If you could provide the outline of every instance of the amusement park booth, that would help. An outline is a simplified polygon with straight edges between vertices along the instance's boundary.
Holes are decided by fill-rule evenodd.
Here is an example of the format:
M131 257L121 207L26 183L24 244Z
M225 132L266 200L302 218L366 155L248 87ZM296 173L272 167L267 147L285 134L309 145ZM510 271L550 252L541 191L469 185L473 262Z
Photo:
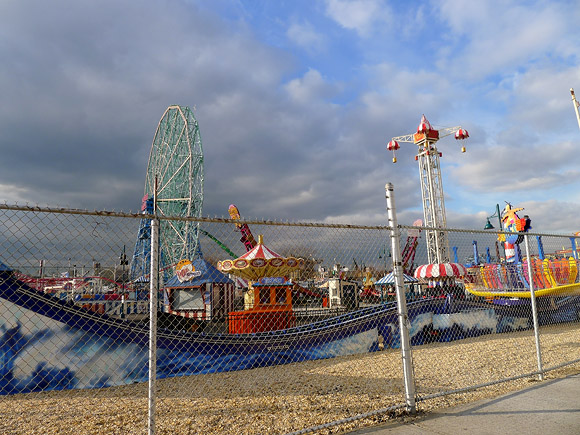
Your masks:
M253 304L245 311L229 312L229 333L250 333L263 332L284 329L296 326L296 321L292 307L292 295L293 283L287 281L282 277L273 278L265 277L260 279L258 283L252 285L249 292L253 292Z
M358 309L359 303L358 295L359 297L358 285L354 282L344 280L337 278L330 278L328 281L328 296L329 308L340 307L344 307L348 309Z
M186 260L186 267L179 270L164 286L164 298L167 313L189 318L194 318L202 320L225 320L229 312L233 310L234 288L234 282L204 259L199 258L190 262ZM183 272L184 268L188 271Z

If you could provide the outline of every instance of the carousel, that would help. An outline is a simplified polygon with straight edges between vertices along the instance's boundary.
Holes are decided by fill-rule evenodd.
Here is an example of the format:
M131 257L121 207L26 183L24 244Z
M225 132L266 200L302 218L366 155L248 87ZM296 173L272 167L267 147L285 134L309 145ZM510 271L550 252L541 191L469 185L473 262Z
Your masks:
M295 326L296 322L292 307L292 293L293 283L287 281L291 273L303 267L304 262L302 258L288 257L283 257L263 244L263 236L259 234L257 245L245 254L234 260L230 259L218 262L217 268L223 273L238 276L248 281L248 289L244 294L244 311L229 312L229 333L250 333L263 332L283 329Z

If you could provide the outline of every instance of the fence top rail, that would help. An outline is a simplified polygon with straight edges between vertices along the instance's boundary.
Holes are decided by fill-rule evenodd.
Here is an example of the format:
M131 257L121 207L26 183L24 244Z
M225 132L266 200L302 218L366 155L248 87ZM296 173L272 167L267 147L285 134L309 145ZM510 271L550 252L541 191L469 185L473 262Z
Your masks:
M425 231L444 231L461 233L482 234L502 234L511 235L516 234L520 235L537 236L555 237L564 238L569 238L580 239L580 236L573 234L544 233L532 232L512 232L501 230L495 230L467 229L435 227L420 226L398 225L399 228L404 229L413 229Z
M367 230L391 230L392 228L387 225L365 225L330 223L304 222L286 222L270 220L248 219L237 219L213 217L199 217L165 216L135 212L86 210L62 207L45 207L25 205L9 204L0 204L0 210L20 211L28 212L93 216L125 218L142 219L154 219L214 223L224 223L281 226L307 227L328 228L358 229ZM489 231L491 230L468 229L402 225L396 225L401 229L410 229L426 231L443 231L465 233L490 234L514 234L514 233L498 230ZM569 238L579 239L580 237L573 234L541 233L528 232L526 233L516 233L524 235Z
M321 227L332 228L369 229L387 230L391 227L384 225L378 225L374 226L333 223L301 222L286 222L269 220L251 219L237 219L213 217L195 217L171 216L148 214L140 212L94 211L80 209L53 207L43 207L37 206L0 204L0 210L21 211L28 212L78 215L144 219L155 219L196 222L246 224L262 225L283 226Z

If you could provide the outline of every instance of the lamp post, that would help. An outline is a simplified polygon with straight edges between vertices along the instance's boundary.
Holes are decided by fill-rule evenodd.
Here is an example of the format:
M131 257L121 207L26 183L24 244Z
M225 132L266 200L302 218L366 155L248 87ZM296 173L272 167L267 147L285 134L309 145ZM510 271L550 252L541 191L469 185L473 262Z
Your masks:
M487 222L484 228L486 230L490 229L494 229L494 227L491 223L489 219L492 218L496 217L498 218L499 228L502 232L503 231L503 227L501 219L501 214L499 204L496 204L496 212L490 216L487 217Z
M389 251L386 245L381 252L380 252L378 257L379 259L383 259L384 257L385 273L386 274L387 273L388 265L388 258L392 256L391 255L390 249Z
M495 227L491 224L490 219L491 218L497 217L498 219L499 227L500 231L503 231L503 227L501 217L501 213L500 209L499 204L496 204L496 212L490 216L487 217L487 221L485 227L484 225L484 230L493 229ZM498 242L496 239L495 245L496 251L496 256L499 263L500 259L500 258Z
M119 258L119 262L122 270L122 289L124 293L127 278L126 277L126 267L128 264L128 259L126 253L126 247L124 244L123 249L123 250Z

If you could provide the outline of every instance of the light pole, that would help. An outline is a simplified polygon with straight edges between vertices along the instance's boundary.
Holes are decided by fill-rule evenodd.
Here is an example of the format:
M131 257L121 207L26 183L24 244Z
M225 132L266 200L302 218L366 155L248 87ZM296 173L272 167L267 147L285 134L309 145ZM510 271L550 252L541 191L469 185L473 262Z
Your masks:
M490 216L487 217L487 222L484 228L486 230L490 229L494 229L494 227L491 223L489 219L492 218L497 217L498 219L499 227L501 231L503 231L503 227L501 219L501 214L499 204L496 204L496 212Z
M379 254L378 258L380 259L384 259L385 269L385 274L387 274L388 264L388 258L392 256L391 255L390 249L389 251L386 245L381 252Z
M484 230L493 229L495 227L491 224L490 219L491 218L497 217L498 219L499 227L500 231L503 231L503 226L501 218L501 213L500 209L499 204L496 204L496 212L490 216L487 217L487 221L485 227L484 225ZM495 241L496 255L498 262L500 261L500 256L498 242L497 240Z
M125 269L128 264L128 261L126 253L126 247L124 244L123 249L123 250L119 258L120 262L120 265L122 269L122 279L121 277L122 283L122 287L124 293L125 287L126 279L126 273Z

